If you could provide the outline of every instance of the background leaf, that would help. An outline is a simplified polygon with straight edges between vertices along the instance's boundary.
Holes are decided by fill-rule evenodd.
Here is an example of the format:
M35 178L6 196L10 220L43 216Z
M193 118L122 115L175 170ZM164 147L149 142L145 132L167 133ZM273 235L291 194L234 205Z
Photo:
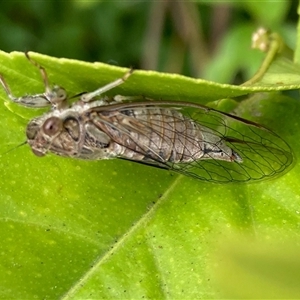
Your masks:
M284 176L277 179L248 185L224 185L210 184L174 174L167 171L119 160L92 162L80 161L49 155L44 158L35 157L26 145L2 155L1 162L2 177L0 181L2 221L1 225L3 262L1 266L2 297L43 298L54 298L65 294L65 298L139 298L217 297L217 289L212 285L207 267L210 263L209 255L221 232L224 237L235 232L264 234L267 227L270 234L277 233L284 219L286 229L298 237L297 225L300 219L297 212L298 186L298 165ZM299 142L291 137L298 131L297 117L292 113L299 108L299 102L277 94L266 94L242 102L236 109L237 114L267 125L284 138L295 149L299 149ZM78 92L86 85L90 90L124 73L115 67L49 58L32 53L32 57L46 66L51 81L58 82L69 90ZM1 62L7 82L14 94L19 95L44 90L37 69L27 61L23 54L13 54L9 56L3 53ZM26 109L10 102L2 91L2 98L7 108L2 108L1 149L10 149L24 140L24 128L30 117L41 114L41 110ZM125 94L138 94L140 86L136 82L143 81L140 77L144 77L150 87L158 84L162 78L171 85L173 81L178 82L169 90L164 89L166 94L181 92L189 99L193 99L193 95L199 84L199 80L187 80L183 77L154 73L138 72L117 90ZM67 76L76 70L78 74L89 74L88 83L85 76ZM210 88L211 84L203 82L203 88Z
M291 84L284 67L273 71L281 74L282 87L274 86L274 80L268 81L269 86L243 87L204 81L173 74L138 71L125 83L110 94L143 95L157 99L166 99L205 103L222 110L230 111L271 128L291 145L296 160L290 171L277 179L251 184L211 184L150 167L119 160L89 162L67 159L51 155L41 158L34 156L26 145L5 153L25 141L25 126L32 117L41 115L45 110L28 109L12 103L1 89L0 172L0 239L0 299L109 298L240 298L272 295L276 282L257 262L258 249L273 249L279 255L271 262L282 278L296 280L289 263L283 261L284 253L297 253L299 237L299 164L297 159L299 146L299 95L290 93L294 98L277 93L281 89L299 88L297 77ZM172 2L170 7L163 8L163 2L48 2L26 1L2 3L0 15L0 34L1 48L7 51L28 49L54 56L108 62L124 66L169 71L201 77L207 72L211 81L222 76L222 82L241 82L248 78L262 56L251 55L251 50L238 42L234 49L229 47L235 32L239 32L245 45L248 37L250 48L251 28L263 15L254 4L218 3ZM62 85L71 96L79 92L92 90L123 75L127 69L99 63L91 64L30 53L32 57L45 67L52 83ZM0 72L6 80L14 95L42 92L44 88L38 70L28 62L23 54L0 52ZM295 3L290 1L272 3L273 9L264 24L270 24L293 46L296 39ZM260 277L269 284L262 295L252 288ZM212 100L243 95L244 101L237 103L231 99L211 103ZM152 24L161 25L157 43L153 38ZM293 293L276 296L299 298L299 291L287 287ZM246 98L246 94L262 90L270 93L259 93ZM160 24L156 13L160 9L164 13ZM290 255L292 264L297 265L297 256ZM290 74L298 75L294 64ZM236 270L237 277L231 276L230 270ZM218 57L223 60L219 65L214 61ZM145 47L147 40L154 48ZM247 5L252 6L251 10L244 10ZM229 49L226 55L221 49ZM214 72L208 72L213 64ZM262 260L267 263L266 253ZM244 287L245 292L235 288Z

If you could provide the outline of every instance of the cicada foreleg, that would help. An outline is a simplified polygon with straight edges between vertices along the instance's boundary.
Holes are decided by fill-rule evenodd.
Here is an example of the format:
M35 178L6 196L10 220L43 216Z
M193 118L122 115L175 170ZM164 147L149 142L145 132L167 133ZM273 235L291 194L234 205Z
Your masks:
M81 94L80 100L84 102L89 102L94 101L96 97L101 95L106 92L122 84L130 77L134 70L132 69L130 69L123 77L119 78L114 81L109 83L106 85L99 88L92 92L86 93L82 95ZM119 100L116 95L113 99L114 102L121 102L124 100Z
M27 95L19 97L14 96L11 91L8 85L2 75L0 75L0 83L5 91L8 97L14 102L27 107L36 108L40 108L50 106L54 108L63 108L65 105L67 99L67 95L65 90L59 86L55 86L51 87L49 84L48 77L45 69L36 62L30 58L28 53L25 53L26 58L36 67L39 68L44 84L45 88L45 92L43 93L32 95Z

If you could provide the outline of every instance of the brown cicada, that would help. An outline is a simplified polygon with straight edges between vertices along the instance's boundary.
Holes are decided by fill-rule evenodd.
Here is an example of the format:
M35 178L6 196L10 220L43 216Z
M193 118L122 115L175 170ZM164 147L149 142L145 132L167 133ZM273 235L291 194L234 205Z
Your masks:
M200 105L186 102L162 101L152 101L142 97L133 101L128 97L117 96L109 98L101 95L109 90L121 84L129 77L132 72L126 73L124 77L116 80L90 93L84 93L79 96L79 100L71 105L67 103L67 96L65 90L59 86L50 87L45 70L26 55L28 59L40 69L46 88L44 94L30 95L18 98L13 96L2 76L0 81L10 99L15 102L30 107L39 107L52 106L51 111L30 121L26 129L27 141L35 155L42 156L49 152L62 156L90 160L121 158L171 170L199 179L214 182L243 182L273 177L285 170L292 163L292 155L289 146L275 133L256 123Z

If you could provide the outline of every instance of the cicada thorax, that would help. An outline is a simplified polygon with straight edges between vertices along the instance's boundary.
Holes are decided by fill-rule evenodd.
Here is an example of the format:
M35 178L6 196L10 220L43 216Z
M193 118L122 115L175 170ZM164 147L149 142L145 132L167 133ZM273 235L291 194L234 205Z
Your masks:
M225 143L223 139L210 129L196 122L175 109L157 107L151 105L132 108L127 108L125 104L123 108L119 108L116 110L105 110L98 112L91 112L90 117L94 125L102 132L106 134L110 137L111 143L109 148L116 156L133 160L140 161L151 162L151 161L164 163L168 162L175 163L188 163L202 159L216 159L228 161L236 161L241 162L239 156L229 147Z

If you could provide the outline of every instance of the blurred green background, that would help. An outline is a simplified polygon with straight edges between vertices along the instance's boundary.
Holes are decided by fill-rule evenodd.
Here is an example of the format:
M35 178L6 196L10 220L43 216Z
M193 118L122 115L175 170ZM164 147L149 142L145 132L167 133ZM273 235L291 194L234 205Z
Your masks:
M223 82L240 83L253 74L259 65L263 55L250 49L252 32L259 26L264 26L269 29L280 33L292 48L296 39L297 1L207 1L88 1L32 1L5 1L1 3L0 20L0 49L8 52L16 50L21 51L34 51L52 56L78 59L92 62L97 61L120 66L171 72Z
M299 165L277 180L250 185L211 185L184 177L180 178L158 169L134 165L124 161L89 162L69 160L49 155L41 161L32 155L27 147L22 147L1 159L1 225L0 299L67 299L132 298L174 299L191 298L219 298L223 288L226 298L265 298L272 295L299 299L299 199ZM1 3L0 18L0 49L6 51L34 51L53 56L108 63L114 65L178 73L223 82L239 83L251 76L260 64L265 54L251 49L251 34L260 26L279 32L290 47L295 48L297 21L297 1L240 1L234 2L188 1L6 1ZM295 151L299 152L298 121L299 101L271 93L267 98L244 102L240 110L243 116L249 116L268 125L289 142ZM14 93L19 95L43 88L39 74L23 55L6 59L7 80ZM5 106L9 101L2 91L1 125L2 143L11 148L24 140L24 130L29 117L15 104ZM57 82L67 88L69 75L71 83L98 85L97 69L91 75L88 67L56 62L45 58L39 61ZM169 91L183 85L182 93L187 96L184 78L171 78L163 90ZM256 237L271 240L271 248L248 244L252 234ZM144 83L150 82L156 89L160 74L143 75ZM288 240L293 245L277 249L275 244ZM230 239L231 235L237 232L247 239ZM215 285L218 274L221 284ZM101 80L108 75L103 71ZM200 96L208 97L204 91ZM269 268L268 262L276 267Z

